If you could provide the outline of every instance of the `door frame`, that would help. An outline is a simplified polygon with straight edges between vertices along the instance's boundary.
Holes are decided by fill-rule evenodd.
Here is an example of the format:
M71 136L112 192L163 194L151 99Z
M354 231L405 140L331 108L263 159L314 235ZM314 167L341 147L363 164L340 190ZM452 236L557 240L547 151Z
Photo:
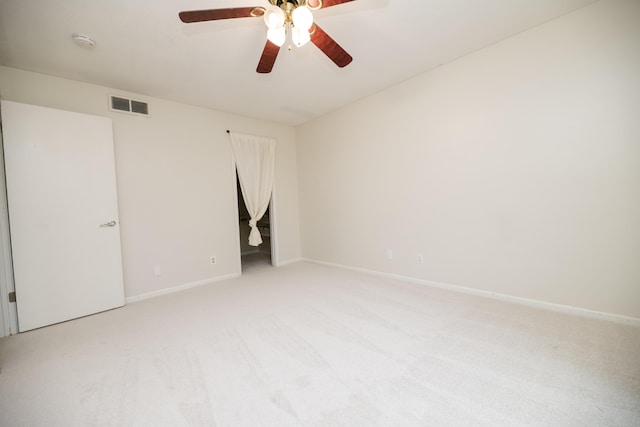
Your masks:
M4 148L2 136L2 127L0 122L0 337L8 336L18 333L17 306L15 303L10 303L8 297L9 293L15 291L15 287L13 277L13 263L11 249L7 196L5 168L4 163Z
M275 178L269 205L270 236L271 262L274 267L279 266L279 258L276 244L277 236L276 229L277 231L276 220L275 205L274 201L275 185Z

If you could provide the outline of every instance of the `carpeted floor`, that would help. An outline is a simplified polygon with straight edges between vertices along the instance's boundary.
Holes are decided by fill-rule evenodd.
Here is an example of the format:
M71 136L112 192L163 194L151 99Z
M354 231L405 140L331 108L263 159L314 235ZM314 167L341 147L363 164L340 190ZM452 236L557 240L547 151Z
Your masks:
M123 308L0 340L0 426L442 426L640 426L640 328L556 313L305 263L279 267L248 265L240 278L132 304Z

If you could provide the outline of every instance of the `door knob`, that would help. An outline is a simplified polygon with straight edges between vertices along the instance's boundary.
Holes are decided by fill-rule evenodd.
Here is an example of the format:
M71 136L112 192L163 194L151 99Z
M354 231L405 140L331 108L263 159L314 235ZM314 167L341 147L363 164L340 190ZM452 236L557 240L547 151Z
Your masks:
M100 225L100 227L114 227L116 225L116 221L113 220L106 223Z

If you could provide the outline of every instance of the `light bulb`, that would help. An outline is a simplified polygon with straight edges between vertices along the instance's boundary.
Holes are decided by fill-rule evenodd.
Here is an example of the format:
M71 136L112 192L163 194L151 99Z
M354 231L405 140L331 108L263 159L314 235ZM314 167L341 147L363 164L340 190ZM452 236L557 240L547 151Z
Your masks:
M284 26L274 28L270 28L267 33L268 40L279 47L283 45L286 39L286 32Z
M298 47L300 47L304 45L310 41L310 34L308 30L303 28L293 27L291 33L292 42Z
M300 6L293 10L292 15L292 19L295 27L306 30L310 29L313 23L313 16L311 11L308 7L304 6Z
M264 14L264 20L267 27L271 29L283 26L285 21L285 15L282 9L276 6L272 5L267 8Z

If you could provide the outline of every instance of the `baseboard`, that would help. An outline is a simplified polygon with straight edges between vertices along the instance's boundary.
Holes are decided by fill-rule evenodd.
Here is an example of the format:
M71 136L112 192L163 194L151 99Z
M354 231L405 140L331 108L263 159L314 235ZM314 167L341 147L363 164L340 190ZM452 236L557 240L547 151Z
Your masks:
M277 267L280 267L295 263L299 262L303 260L303 259L299 257L297 258L292 258L287 260L281 261L277 264Z
M547 302L483 290L476 289L406 276L376 271L358 267L347 266L340 264L305 258L302 258L302 261L371 275L448 290L503 301L556 312L576 315L584 317L600 319L640 327L640 318L637 318L614 314L596 311L583 308Z
M125 303L128 304L177 292L192 288L210 284L213 283L238 277L240 276L240 273L234 273L217 277L188 283L168 288L125 298Z
M241 256L244 256L259 253L259 249L257 248L252 250L241 252Z

